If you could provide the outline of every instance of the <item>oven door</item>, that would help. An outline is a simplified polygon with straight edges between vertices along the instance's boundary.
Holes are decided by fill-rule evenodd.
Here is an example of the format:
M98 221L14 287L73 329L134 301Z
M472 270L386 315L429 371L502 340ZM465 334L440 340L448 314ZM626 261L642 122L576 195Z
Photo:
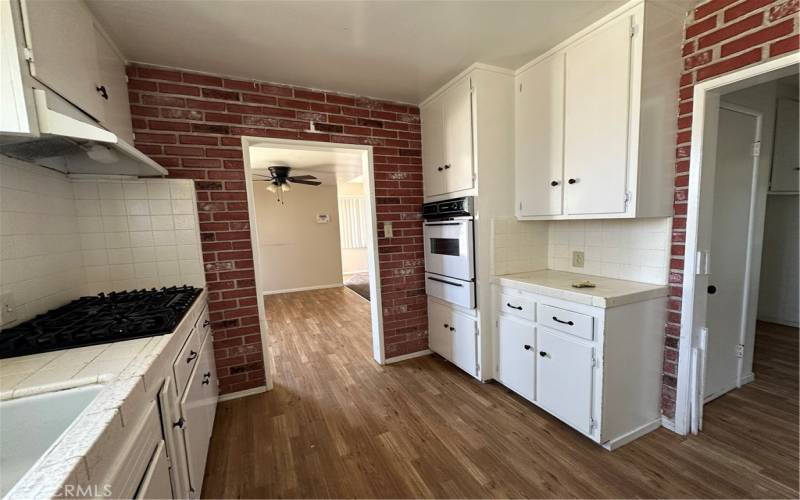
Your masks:
M453 220L431 221L424 223L425 267L426 272L467 281L474 280L473 220L470 218Z
M429 273L426 273L425 288L427 295L439 298L446 301L463 307L469 309L474 309L476 304L475 299L475 281L465 281L451 278Z

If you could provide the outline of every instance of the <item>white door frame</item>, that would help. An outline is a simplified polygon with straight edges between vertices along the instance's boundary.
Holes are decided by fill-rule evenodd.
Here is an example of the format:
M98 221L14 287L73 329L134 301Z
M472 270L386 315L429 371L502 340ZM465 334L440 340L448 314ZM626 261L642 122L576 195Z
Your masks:
M800 60L800 53L793 53L699 83L694 88L686 234L683 282L675 420L675 432L687 435L694 421L694 432L700 429L702 402L702 378L700 372L704 361L706 300L704 296L695 294L696 289L707 287L709 266L708 257L710 246L708 241L700 241L698 229L710 221L713 205L706 200L701 200L702 187L713 183L714 159L716 154L717 118L721 94L752 86L795 73ZM709 175L703 176L704 167Z
M275 147L322 151L344 150L357 151L362 154L366 190L368 218L369 217L367 246L368 254L373 358L381 365L385 364L384 340L378 247L377 213L376 209L373 152L373 146L300 140L242 136L245 182L247 195L249 223L258 301L257 300L263 349L267 390L271 390L273 385L270 367L269 344L269 334L266 319L263 292L264 288L261 276L261 265L256 220L254 190L249 152L251 147Z

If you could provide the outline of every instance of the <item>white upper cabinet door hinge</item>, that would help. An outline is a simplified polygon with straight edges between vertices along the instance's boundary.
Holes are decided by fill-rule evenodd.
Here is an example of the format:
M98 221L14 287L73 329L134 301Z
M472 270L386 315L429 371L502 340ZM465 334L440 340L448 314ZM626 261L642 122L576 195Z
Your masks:
M628 208L628 204L629 205L632 198L632 194L630 191L626 191L625 193L624 200L624 204L626 209Z
M736 357L739 358L743 358L744 354L744 345L742 344L737 344L736 349Z
M753 142L752 151L752 156L755 157L760 157L761 146L761 142L759 141L755 141L757 142Z

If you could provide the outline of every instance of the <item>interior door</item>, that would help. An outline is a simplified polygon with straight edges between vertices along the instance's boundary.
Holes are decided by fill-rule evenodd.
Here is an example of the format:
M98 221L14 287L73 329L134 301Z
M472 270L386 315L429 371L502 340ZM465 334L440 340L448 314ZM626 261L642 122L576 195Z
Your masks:
M428 300L428 335L429 347L432 351L437 353L449 360L452 358L452 335L449 329L451 326L450 316L451 310L445 306L436 302Z
M564 82L564 53L557 53L528 69L517 78L517 92L515 105L516 139L516 176L515 180L519 215L526 216L558 215L562 214L563 164Z
M536 395L538 404L583 433L590 434L592 429L593 372L593 348L589 345L573 339L567 334L557 334L539 326L537 333Z
M30 64L31 75L99 121L103 118L103 102L96 88L98 81L97 53L93 20L92 16L84 2L79 0L27 0L22 3L26 26L26 36L35 57Z
M706 363L705 400L711 400L738 386L741 357L737 357L737 346L743 342L747 327L748 280L751 216L755 170L758 163L753 154L753 144L758 138L758 116L754 113L747 113L722 107L720 111L719 119L716 164L714 176L713 211L711 222L711 252L709 285L707 289L706 324L708 331L708 342Z
M566 51L566 73L564 177L567 183L564 187L565 208L566 214L611 214L624 212L628 159L628 131L629 115L632 17L625 16L602 27Z
M440 96L424 106L421 110L422 150L423 174L423 190L426 197L438 195L445 192L444 153L444 113L442 101L444 99Z
M507 387L529 400L534 401L534 388L536 355L535 334L535 326L525 323L507 316L500 316L498 320L498 365L500 376L500 381Z
M452 86L443 94L444 124L444 145L445 191L449 193L469 189L474 186L473 179L472 118L471 86L469 77L464 79Z
M800 107L798 101L794 99L782 98L777 101L775 132L775 139L773 149L773 155L770 190L778 192L797 192L800 169L800 151L798 151L798 143Z
M451 359L452 363L473 376L477 376L477 346L476 323L474 319L468 316L452 311L451 320L452 348L452 355Z

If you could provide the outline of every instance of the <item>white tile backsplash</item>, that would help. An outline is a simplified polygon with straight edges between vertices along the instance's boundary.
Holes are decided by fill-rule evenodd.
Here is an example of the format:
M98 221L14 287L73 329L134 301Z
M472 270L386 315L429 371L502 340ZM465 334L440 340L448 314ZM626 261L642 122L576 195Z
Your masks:
M192 181L175 179L73 179L52 170L0 156L0 293L12 292L18 323L86 294L136 288L186 284L205 286L199 239L195 192Z
M518 273L543 269L547 267L548 259L547 253L548 249L547 245L548 239L547 222L521 222L512 217L500 217L492 220L492 229L494 242L493 249L493 274L500 275Z

